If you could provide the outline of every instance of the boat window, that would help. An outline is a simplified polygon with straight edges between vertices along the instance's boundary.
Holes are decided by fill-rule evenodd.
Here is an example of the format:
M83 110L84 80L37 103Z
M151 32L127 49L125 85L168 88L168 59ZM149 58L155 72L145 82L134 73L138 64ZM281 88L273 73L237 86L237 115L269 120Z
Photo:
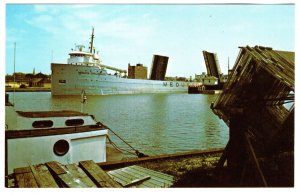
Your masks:
M66 120L65 124L67 125L65 126L76 126L83 125L84 124L84 120L82 119L68 119L70 120Z
M34 121L32 124L33 127L36 128L41 128L52 127L53 125L53 121L49 120L44 120L40 121Z
M53 147L53 151L56 155L61 156L65 155L69 150L70 147L68 141L64 140L58 140L54 145Z

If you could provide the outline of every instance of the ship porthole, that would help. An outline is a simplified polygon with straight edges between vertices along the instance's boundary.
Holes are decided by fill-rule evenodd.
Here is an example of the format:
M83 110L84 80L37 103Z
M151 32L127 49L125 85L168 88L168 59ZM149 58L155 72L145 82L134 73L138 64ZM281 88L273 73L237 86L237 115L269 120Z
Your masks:
M54 153L59 156L63 156L64 155L68 152L70 147L68 141L64 140L59 140L54 144L53 149Z

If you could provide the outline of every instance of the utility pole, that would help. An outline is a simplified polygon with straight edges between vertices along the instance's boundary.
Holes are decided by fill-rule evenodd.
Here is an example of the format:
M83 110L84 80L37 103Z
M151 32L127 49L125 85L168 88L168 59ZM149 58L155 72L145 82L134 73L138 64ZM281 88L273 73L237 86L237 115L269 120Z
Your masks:
M228 57L228 77L229 75L229 55Z
M14 106L15 104L15 71L16 57L16 42L14 42L14 89L13 102Z

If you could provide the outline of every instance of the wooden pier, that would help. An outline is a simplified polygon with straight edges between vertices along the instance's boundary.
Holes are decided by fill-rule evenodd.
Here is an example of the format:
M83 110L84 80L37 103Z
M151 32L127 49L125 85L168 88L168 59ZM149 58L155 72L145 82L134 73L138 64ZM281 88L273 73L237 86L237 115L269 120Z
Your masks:
M23 188L98 188L121 188L126 187L133 188L131 187L146 188L155 188L170 187L174 182L173 176L134 165L106 172L93 161L89 160L90 161L80 161L79 164L70 164L64 165L54 161L48 162L44 164L32 165L28 167L16 168L14 171L15 183L14 187Z
M190 171L193 166L193 169L206 168L212 169L213 168L212 164L216 164L224 149L210 149L208 150L185 152L174 154L168 154L149 157L128 159L119 161L96 163L90 160L86 161L81 161L77 164L67 164L65 165L55 161L53 161L37 165L33 165L26 167L22 167L14 169L14 173L9 176L8 187L27 188L163 188L170 187L186 172Z

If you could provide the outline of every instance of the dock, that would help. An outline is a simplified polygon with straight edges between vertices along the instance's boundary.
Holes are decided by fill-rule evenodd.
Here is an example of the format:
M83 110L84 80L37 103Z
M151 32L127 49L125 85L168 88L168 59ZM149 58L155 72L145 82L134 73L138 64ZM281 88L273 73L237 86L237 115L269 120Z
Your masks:
M34 165L27 167L17 168L14 170L15 180L15 186L21 188L52 188L65 187L70 188L97 187L121 187L118 183L113 180L99 167L92 161L83 161L79 162L79 166L74 164L63 165L55 161L51 161L44 164Z
M22 188L121 188L126 187L133 188L131 187L146 188L155 188L170 187L174 182L173 176L155 171L149 169L134 165L115 170L113 170L106 172L93 161L89 160L87 161L80 161L79 164L70 164L64 165L54 161L48 162L44 164L34 165L27 167L16 168L14 171L15 179L15 187Z
M204 89L200 87L196 86L189 86L188 89L188 94L219 94L223 91L221 90L210 90Z
M47 162L42 164L25 167L16 168L13 174L9 175L8 187L19 188L161 188L176 187L176 183L181 181L181 178L186 176L190 171L199 169L204 170L212 170L217 163L224 149L211 149L209 150L195 151L173 154L169 154L140 158L135 158L118 161L96 163L90 160L82 161L76 164L62 164L55 161Z

